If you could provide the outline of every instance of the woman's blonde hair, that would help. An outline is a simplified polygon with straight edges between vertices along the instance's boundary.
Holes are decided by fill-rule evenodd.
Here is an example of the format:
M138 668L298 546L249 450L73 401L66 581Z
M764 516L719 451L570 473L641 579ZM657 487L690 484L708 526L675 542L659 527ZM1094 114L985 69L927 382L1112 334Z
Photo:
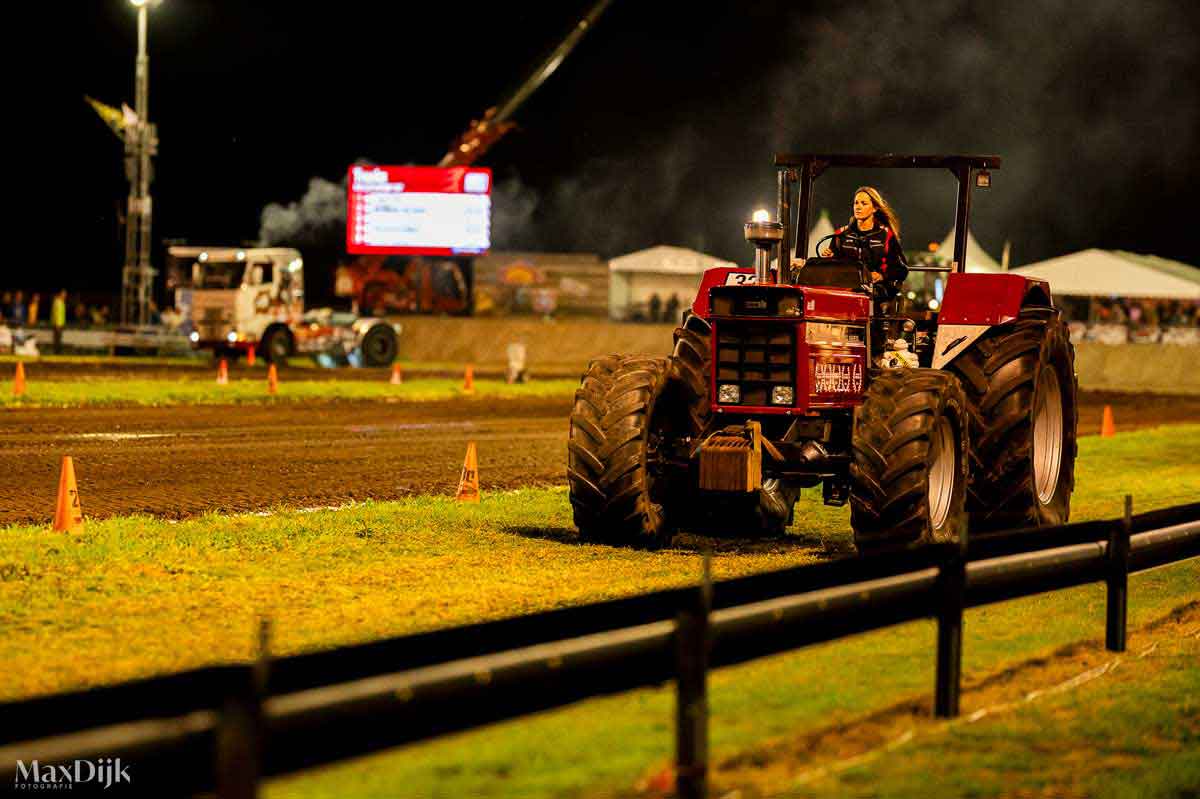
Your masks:
M896 237L900 239L900 222L894 211L876 188L868 186L863 186L856 189L853 196L863 192L869 196L875 208L876 221L886 225ZM852 213L851 224L855 221Z

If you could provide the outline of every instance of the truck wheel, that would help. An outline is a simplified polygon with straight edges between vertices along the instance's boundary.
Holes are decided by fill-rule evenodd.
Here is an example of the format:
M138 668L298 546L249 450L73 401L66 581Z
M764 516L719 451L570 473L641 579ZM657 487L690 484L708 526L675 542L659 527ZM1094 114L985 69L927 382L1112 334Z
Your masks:
M276 324L270 326L265 330L259 346L260 356L270 363L283 364L293 353L293 341L291 332L283 325Z
M946 368L958 375L966 391L971 418L972 462L967 506L973 530L987 530L1064 524L1068 522L1077 448L1077 383L1074 371L1074 352L1068 328L1057 311L1043 307L1024 308L1015 323L990 331Z
M893 369L875 376L855 416L850 473L851 522L857 549L864 554L940 542L965 542L967 465L969 461L968 412L965 393L956 375L927 369Z
M381 322L372 326L364 336L360 345L363 361L366 366L377 367L390 366L395 359L399 348L395 331L386 323Z
M671 442L681 436L689 421L678 391L678 383L668 378L670 359L639 355L625 356L612 355L592 361L575 395L568 445L568 482L574 520L582 539L652 548L668 544L676 526L674 517L679 505L672 501L672 483L664 457Z

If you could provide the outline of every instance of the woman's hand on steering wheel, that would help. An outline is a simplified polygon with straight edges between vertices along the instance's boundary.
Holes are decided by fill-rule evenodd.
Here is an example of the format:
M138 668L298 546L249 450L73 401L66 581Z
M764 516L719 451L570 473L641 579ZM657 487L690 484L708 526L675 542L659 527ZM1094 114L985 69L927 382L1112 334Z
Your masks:
M828 258L833 256L832 246L822 246L828 241L832 241L835 237L837 233L831 233L821 238L815 245L815 250L819 257Z

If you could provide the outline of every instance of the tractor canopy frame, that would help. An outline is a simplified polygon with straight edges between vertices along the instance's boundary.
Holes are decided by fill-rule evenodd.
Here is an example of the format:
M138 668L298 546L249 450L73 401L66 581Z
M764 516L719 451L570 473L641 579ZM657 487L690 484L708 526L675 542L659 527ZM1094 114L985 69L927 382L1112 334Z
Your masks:
M807 253L811 207L814 181L830 167L948 169L959 181L955 219L954 271L965 271L967 237L974 172L998 169L1001 163L1000 156L985 155L793 154L776 154L775 165L778 171L778 220L783 224L783 237L780 243L780 275L790 274L793 238L791 215L793 184L799 182L800 188L794 235L796 253Z

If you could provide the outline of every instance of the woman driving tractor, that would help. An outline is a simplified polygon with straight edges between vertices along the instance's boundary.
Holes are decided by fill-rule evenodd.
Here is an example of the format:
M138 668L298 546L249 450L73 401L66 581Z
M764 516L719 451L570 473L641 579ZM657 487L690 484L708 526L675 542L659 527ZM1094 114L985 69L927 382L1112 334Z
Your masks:
M908 274L908 268L900 240L900 223L895 213L876 188L864 186L855 191L852 207L852 216L849 224L839 229L833 234L831 246L822 248L819 254L823 257L837 257L860 261L868 266L873 284L883 286L889 298L895 297Z

